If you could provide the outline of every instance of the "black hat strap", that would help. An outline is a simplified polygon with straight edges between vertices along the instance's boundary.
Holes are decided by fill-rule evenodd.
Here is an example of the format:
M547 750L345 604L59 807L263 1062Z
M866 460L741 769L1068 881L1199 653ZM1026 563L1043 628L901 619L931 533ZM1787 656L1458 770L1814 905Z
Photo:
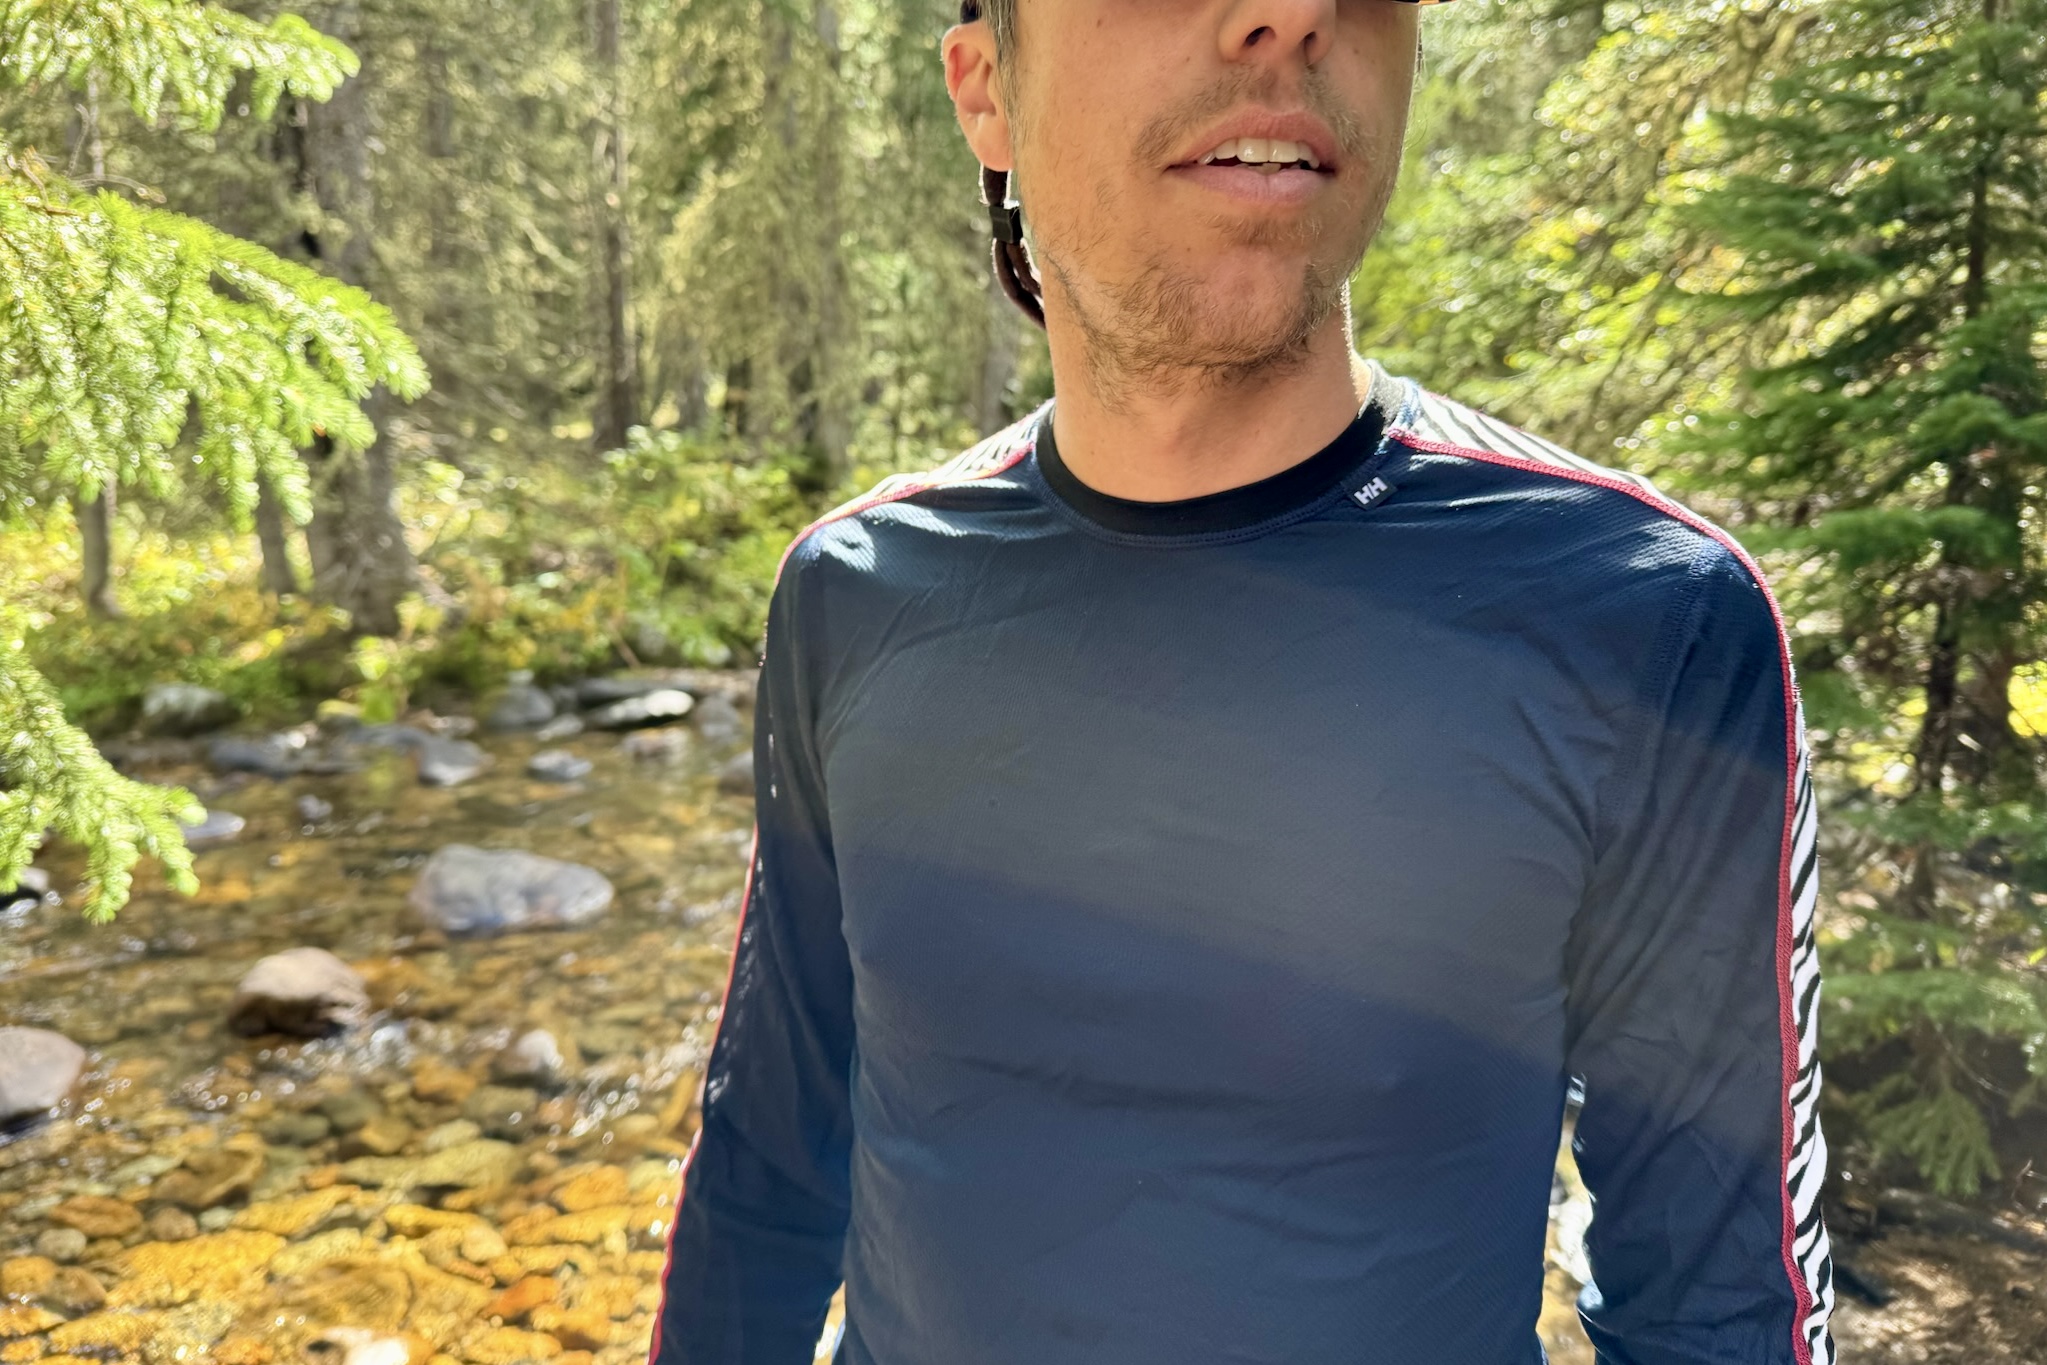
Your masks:
M988 208L993 241L992 258L996 278L1011 301L1041 328L1045 325L1041 284L1035 274L1024 239L1022 206L1008 197L1008 174L983 167L982 176L983 199Z

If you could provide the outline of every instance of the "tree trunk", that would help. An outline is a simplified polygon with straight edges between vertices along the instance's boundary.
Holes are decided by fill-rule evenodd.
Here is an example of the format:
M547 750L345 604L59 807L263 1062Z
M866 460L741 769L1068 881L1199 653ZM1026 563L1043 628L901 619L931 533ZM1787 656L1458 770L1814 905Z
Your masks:
M814 230L812 247L820 264L817 296L809 301L810 345L792 369L792 391L800 402L800 439L811 457L811 481L820 490L834 490L846 476L853 430L852 397L853 381L846 342L850 304L850 286L841 244L844 232L841 166L845 119L829 115L811 124L808 134L818 140L814 199L806 215ZM816 0L812 30L832 78L826 88L835 92L843 55L839 15L833 0ZM793 130L801 126L800 97L794 82L782 85L786 94L785 125Z
M83 566L81 589L83 598L90 612L99 617L113 619L123 615L113 590L111 540L116 495L112 484L108 482L94 499L75 501L76 514L81 535Z
M632 315L630 207L622 62L623 26L620 0L589 0L593 47L602 88L602 111L593 134L593 153L599 194L595 207L604 295L604 369L593 416L593 442L598 451L622 447L629 429L642 421L637 341Z
M415 564L395 508L395 470L386 439L381 434L369 450L357 454L340 450L326 436L318 437L308 459L314 473L315 516L306 529L315 589L321 599L349 613L351 631L358 635L391 636L401 631L399 604L416 586ZM380 419L386 401L380 389L370 402L372 419Z
M295 595L301 590L295 569L290 560L288 523L268 477L259 471L257 477L258 497L255 510L255 522L261 554L261 580L264 591L277 596Z
M366 451L352 453L321 434L305 458L312 471L314 516L306 531L316 595L348 613L354 634L391 635L400 629L399 604L416 584L416 568L396 508L396 473L384 423L389 401L380 387L364 405L379 434ZM344 0L328 8L319 26L356 50L363 60L362 74L344 83L328 103L299 102L295 123L300 188L320 207L320 218L300 235L304 250L322 269L349 284L370 286L374 263L375 199L369 150L374 139L369 94L377 59L364 42L359 3Z
M91 500L74 500L81 541L82 565L81 591L89 613L110 620L123 615L113 590L112 528L116 503L118 470L112 467L106 472L98 494ZM80 148L86 153L95 187L104 182L106 170L104 138L100 118L98 73L88 72L84 103L78 107L80 142L74 147L74 164Z

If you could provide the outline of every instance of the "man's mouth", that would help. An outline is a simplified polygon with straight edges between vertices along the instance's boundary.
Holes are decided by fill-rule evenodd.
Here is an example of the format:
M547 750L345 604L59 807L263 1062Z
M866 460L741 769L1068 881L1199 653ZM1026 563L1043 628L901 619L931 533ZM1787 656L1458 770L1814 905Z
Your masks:
M1291 169L1321 171L1321 161L1306 144L1289 140L1246 137L1226 139L1196 160L1195 165L1244 166L1268 175Z

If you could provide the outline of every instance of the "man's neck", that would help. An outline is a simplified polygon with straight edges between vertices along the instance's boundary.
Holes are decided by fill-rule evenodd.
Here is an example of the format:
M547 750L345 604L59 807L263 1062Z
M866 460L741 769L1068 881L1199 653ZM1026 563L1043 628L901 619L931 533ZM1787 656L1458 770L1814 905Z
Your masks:
M1119 385L1116 402L1105 401L1077 347L1062 347L1055 329L1052 357L1056 400L1053 419L1061 458L1076 478L1099 493L1139 501L1173 501L1239 487L1279 473L1322 449L1352 423L1371 391L1371 371L1350 345L1347 310L1339 309L1313 339L1299 362L1250 375L1225 388L1195 377L1158 376L1150 385Z

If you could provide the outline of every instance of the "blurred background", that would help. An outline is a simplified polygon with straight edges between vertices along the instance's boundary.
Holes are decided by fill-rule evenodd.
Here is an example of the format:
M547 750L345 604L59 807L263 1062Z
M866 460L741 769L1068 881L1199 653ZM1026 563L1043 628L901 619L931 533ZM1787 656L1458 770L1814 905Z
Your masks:
M172 0L0 0L0 879L0 1325L0 1360L628 1361L643 1356L666 1221L724 977L751 819L750 677L778 555L802 525L887 473L930 466L1050 396L1043 342L988 282L984 212L939 74L944 0L328 0L286 7ZM2047 530L2047 0L1465 0L1427 13L1425 71L1399 199L1353 290L1358 346L1393 369L1657 484L1730 528L1764 564L1783 604L1802 681L1823 821L1824 1041L1841 1335L1849 1360L2047 1362ZM1590 1362L1572 1317L1586 1207L1563 1157L1544 1337L1558 1362Z

